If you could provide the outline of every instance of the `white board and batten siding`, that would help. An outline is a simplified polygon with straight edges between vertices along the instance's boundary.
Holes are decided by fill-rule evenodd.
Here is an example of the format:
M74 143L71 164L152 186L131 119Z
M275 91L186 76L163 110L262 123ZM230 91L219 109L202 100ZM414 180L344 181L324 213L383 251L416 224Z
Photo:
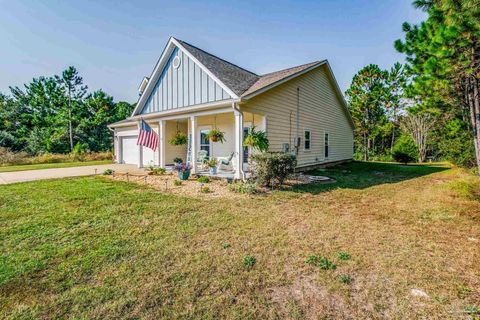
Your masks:
M245 111L261 114L267 116L267 132L271 151L282 151L283 143L289 143L291 149L294 145L295 137L300 136L301 140L298 156L298 167L352 159L353 157L353 127L350 122L341 100L336 91L334 82L326 66L322 66L293 79L251 99L241 109ZM311 134L311 143L310 150L304 150L304 130L309 130ZM329 158L324 158L324 136L326 132L329 136ZM298 134L297 130L297 98L299 103Z
M146 114L177 109L190 106L226 100L231 98L229 94L224 90L198 65L184 52L180 48L175 48L171 54L155 86L141 111L142 114ZM174 59L180 62L177 68L174 65Z

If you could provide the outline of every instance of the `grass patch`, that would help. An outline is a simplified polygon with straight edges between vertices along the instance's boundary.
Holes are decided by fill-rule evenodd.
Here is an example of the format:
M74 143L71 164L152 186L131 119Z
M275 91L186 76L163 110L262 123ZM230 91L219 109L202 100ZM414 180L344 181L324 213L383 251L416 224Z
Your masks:
M339 278L340 282L344 284L350 284L353 280L351 276L349 275L340 275Z
M450 189L454 191L459 197L470 200L480 201L480 179L475 176L465 176L461 179L455 180L449 184Z
M245 255L243 259L243 265L248 269L252 269L256 262L256 258L254 256L250 255Z
M12 184L0 187L0 318L168 318L225 318L230 319L277 318L449 318L475 314L480 294L477 281L480 268L475 259L480 255L479 242L470 239L480 239L480 208L476 200L457 196L449 186L456 181L475 178L461 170L444 167L412 166L356 162L317 172L335 178L339 183L326 185L319 184L287 191L277 191L251 198L198 199L165 194L137 184L115 181L102 177L86 177ZM411 288L418 288L438 298L419 300L410 294ZM434 217L442 213L456 213L447 223L438 223ZM312 268L303 261L313 252L323 253L310 258ZM323 267L329 272L318 272Z
M315 266L323 270L334 270L338 267L332 261L325 257L320 255L311 255L306 259L305 263L309 265Z
M342 252L338 252L338 257L340 260L344 260L345 261L350 259L351 257L351 256L348 252L340 251Z

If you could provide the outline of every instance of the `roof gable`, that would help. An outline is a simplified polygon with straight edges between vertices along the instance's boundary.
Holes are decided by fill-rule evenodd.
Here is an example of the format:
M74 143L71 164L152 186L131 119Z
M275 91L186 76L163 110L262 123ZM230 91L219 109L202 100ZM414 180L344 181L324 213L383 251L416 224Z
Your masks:
M146 114L181 108L194 105L213 102L229 99L232 97L211 77L180 48L176 47L169 56L165 65L157 81L144 105L143 109L138 113Z
M157 112L199 104L234 98L238 98L238 95L234 92L220 80L179 42L175 38L171 37L168 42L152 73L146 86L139 98L137 105L132 114L132 117L141 114ZM180 57L180 66L177 68L173 66L173 60L176 56Z

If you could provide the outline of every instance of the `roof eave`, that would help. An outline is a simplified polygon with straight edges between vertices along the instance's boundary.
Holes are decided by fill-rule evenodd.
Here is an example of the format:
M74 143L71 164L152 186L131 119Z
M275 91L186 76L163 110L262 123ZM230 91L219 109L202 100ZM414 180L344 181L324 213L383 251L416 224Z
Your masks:
M116 123L108 124L107 127L111 129L113 129L121 127L128 127L136 124L136 121L132 120L132 121L120 123Z

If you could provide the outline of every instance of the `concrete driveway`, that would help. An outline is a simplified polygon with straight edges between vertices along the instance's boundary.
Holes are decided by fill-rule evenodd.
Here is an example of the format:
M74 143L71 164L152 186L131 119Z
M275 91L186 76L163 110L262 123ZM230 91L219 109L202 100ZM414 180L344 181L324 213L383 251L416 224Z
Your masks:
M38 180L60 178L82 176L87 176L97 174L102 174L107 169L111 169L117 172L123 172L136 173L143 172L143 169L138 169L136 165L120 164L106 164L104 165L98 165L75 167L45 169L24 171L8 172L0 173L0 184L6 184Z

